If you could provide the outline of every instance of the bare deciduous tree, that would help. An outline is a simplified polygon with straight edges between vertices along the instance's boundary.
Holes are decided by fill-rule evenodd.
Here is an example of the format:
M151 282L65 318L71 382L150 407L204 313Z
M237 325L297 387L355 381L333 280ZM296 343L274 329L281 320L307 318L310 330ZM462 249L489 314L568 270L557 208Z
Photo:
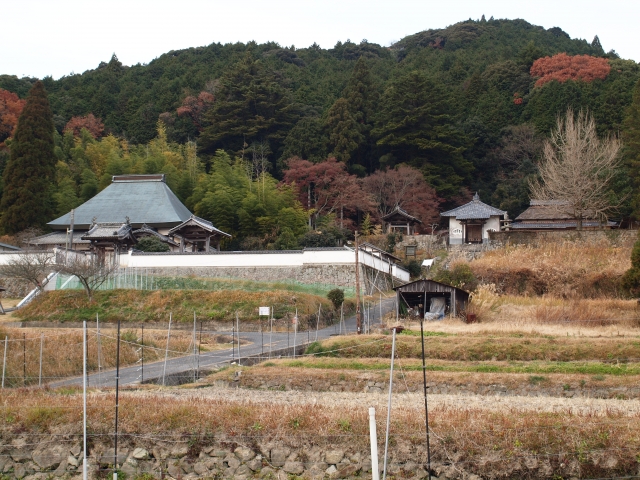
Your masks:
M0 276L13 279L26 281L35 286L38 290L42 291L45 285L48 275L52 272L55 261L55 256L53 252L47 251L29 251L19 253L5 264L0 266Z
M118 268L117 264L107 263L103 262L94 255L88 255L84 257L81 255L74 255L67 258L60 266L60 271L69 275L72 275L78 278L88 296L90 302L93 301L93 293L111 277Z
M621 162L619 154L622 144L614 135L601 139L597 135L595 121L588 113L580 111L576 117L572 109L568 109L565 118L558 118L556 129L552 131L551 138L545 142L542 160L539 166L540 179L533 180L529 184L532 199L553 201L557 209L573 217L576 221L577 230L581 230L583 218L589 217L604 220L619 206L612 204L610 193L611 183Z

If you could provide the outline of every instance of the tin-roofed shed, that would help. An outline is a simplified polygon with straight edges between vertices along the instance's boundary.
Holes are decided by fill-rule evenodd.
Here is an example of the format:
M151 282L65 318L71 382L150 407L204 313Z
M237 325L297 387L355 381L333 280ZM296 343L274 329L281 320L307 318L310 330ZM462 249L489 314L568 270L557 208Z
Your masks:
M423 318L429 312L433 304L441 302L441 300L432 302L432 299L444 299L445 314L458 315L465 311L469 302L470 293L466 291L453 286L438 282L433 280L422 279L401 286L395 287L397 298L397 315L403 310L416 309Z

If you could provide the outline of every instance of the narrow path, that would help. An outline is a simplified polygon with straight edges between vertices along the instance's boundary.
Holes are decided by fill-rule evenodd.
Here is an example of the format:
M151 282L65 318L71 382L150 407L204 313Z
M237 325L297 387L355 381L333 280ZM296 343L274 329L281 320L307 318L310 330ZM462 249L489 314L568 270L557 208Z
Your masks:
M209 370L238 360L237 346L233 348L168 359L165 368L164 361L158 361L144 365L144 371L140 365L121 368L119 382L121 386L136 384L153 379L160 379L195 370ZM262 355L268 359L273 352L296 346L305 345L315 341L321 341L333 336L341 334L352 334L356 332L356 317L354 315L344 320L342 327L337 324L322 329L295 333L292 331L288 333L276 332L240 332L240 339L250 342L249 346L240 346L240 365L242 360L253 356ZM382 316L395 309L395 297L382 299L382 304L372 304L363 315L363 334L365 331L364 322L371 325L379 323ZM116 370L110 370L88 375L88 386L93 387L115 387L116 381ZM50 387L73 386L82 386L82 376L68 379L51 383ZM232 335L232 332L217 331L212 333Z

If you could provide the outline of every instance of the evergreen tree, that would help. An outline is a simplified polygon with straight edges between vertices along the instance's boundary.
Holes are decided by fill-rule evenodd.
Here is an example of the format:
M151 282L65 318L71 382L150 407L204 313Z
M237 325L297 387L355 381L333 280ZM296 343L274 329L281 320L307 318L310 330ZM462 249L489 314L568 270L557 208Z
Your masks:
M633 215L636 219L640 219L640 195L639 191L640 185L640 79L636 84L633 93L633 100L623 124L623 130L622 134L624 143L624 148L623 153L624 157L624 165L628 172L634 191L631 200L631 205L633 209Z
M378 99L378 89L372 76L370 70L364 57L360 57L355 65L343 94L343 98L346 99L349 111L356 123L357 132L361 135L356 138L358 144L352 155L352 162L362 165L369 163L369 170L373 171L373 166L371 163L372 157L371 152L375 145L371 137L371 132Z
M335 156L337 160L348 163L351 155L362 141L364 137L360 132L356 120L350 111L348 101L343 98L339 98L329 110L326 124L329 131L329 140L332 151L331 155Z
M286 168L285 161L293 157L297 157L305 159L315 163L321 162L327 158L327 139L323 132L323 123L319 117L302 117L290 131L284 141L284 148L282 156L280 159L280 169Z
M226 73L220 80L220 88L214 105L205 116L205 120L208 125L203 130L200 137L203 151L212 153L219 148L239 154L244 151L245 147L255 141L269 141L273 151L279 153L287 132L295 122L296 116L293 103L289 97L289 93L278 81L275 75L271 72L259 61L254 60L248 53L244 59Z
M445 197L450 197L457 194L464 181L468 181L473 167L462 155L466 138L454 127L454 120L449 112L453 111L442 86L418 71L413 71L392 83L383 95L377 128L372 132L378 136L378 145L387 147L398 163L406 163L415 167L422 171L427 181L435 187L438 194Z
M55 180L56 166L57 161L54 152L54 128L53 119L46 91L42 82L37 81L29 92L24 109L19 119L14 139L11 145L11 154L3 175L4 189L0 207L2 214L2 229L9 234L16 233L30 227L44 227L54 214L54 203L52 199L52 185Z
M622 278L622 287L633 295L638 295L640 292L640 235L634 244L631 255L631 263L632 265L630 269L626 271Z
M375 103L378 98L377 89L365 59L361 56L356 63L343 94L343 98L347 100L350 111L357 123L360 133L365 134L370 130L375 110Z

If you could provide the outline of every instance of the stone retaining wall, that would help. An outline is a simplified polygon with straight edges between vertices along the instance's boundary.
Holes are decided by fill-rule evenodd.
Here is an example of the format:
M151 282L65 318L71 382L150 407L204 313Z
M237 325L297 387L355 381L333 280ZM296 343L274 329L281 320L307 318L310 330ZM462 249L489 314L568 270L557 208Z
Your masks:
M527 245L536 246L543 243L558 242L572 242L595 243L603 241L607 241L616 246L628 246L632 245L638 237L638 230L588 230L580 231L572 230L564 231L560 230L554 231L513 231L489 232L490 243L494 246L499 247L509 245Z
M231 478L241 480L256 478L287 480L293 478L322 479L371 478L371 457L368 449L340 444L339 437L332 442L312 439L265 439L261 437L226 437L214 440L210 437L177 438L163 441L142 440L132 444L125 435L120 438L117 456L121 477L133 479L143 474L151 475L145 478L186 479L208 478L212 479ZM0 457L0 471L4 478L29 479L82 478L83 458L81 443L70 436L63 438L32 438L25 435L2 447ZM89 479L110 478L115 456L113 447L103 444L94 444L88 456L87 467ZM390 461L387 474L406 478L425 478L427 473L420 463L424 461L423 454L412 459L404 458L400 461ZM442 465L433 465L440 471L445 470ZM438 478L458 478L443 474Z
M265 267L161 267L145 268L144 271L150 275L177 277L227 278L269 282L292 281L311 285L318 284L343 288L355 289L355 265L304 265L302 266ZM376 292L378 288L385 291L392 285L390 275L377 271L370 273L371 268L361 265L361 287L365 293ZM399 282L395 280L395 286ZM370 286L375 283L375 287Z

